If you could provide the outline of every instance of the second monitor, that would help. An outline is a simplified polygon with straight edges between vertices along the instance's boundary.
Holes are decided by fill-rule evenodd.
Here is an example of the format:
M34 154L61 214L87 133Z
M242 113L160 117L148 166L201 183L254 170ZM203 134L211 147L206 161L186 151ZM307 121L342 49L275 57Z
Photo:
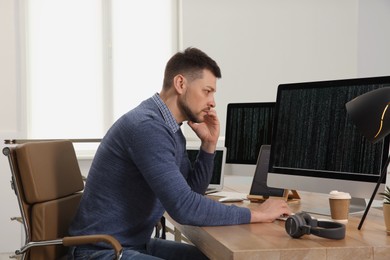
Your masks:
M256 164L261 145L271 145L275 102L258 102L256 103L230 103L227 107L226 129L225 140L225 146L227 149L226 163L231 164L241 164L256 165Z

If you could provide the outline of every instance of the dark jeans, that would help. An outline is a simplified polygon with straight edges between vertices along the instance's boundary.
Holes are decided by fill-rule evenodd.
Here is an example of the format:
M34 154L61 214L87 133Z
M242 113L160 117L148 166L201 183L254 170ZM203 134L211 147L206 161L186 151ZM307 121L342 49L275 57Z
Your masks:
M122 260L135 259L143 259L147 260L158 259L164 259L168 260L172 259L189 260L198 260L208 259L201 251L194 246L187 244L161 239L151 239L149 243L144 246L130 247L124 247L123 250ZM71 248L69 251L68 259L85 260L114 259L114 250L95 247L91 246L92 247L85 247Z

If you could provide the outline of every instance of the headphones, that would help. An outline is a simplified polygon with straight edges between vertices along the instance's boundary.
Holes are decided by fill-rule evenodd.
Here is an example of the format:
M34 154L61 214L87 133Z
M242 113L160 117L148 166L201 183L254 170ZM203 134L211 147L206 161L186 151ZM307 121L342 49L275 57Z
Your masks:
M306 234L312 234L321 237L331 239L343 239L345 236L346 229L344 224L335 222L327 221L318 221L317 219L313 219L309 214L304 212L301 212L294 215L289 216L285 222L285 230L291 237L295 238L299 238Z

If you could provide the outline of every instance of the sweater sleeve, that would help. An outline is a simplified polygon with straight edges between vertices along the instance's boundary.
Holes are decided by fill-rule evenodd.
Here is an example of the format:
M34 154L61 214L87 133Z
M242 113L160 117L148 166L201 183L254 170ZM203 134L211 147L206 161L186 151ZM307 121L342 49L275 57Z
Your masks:
M194 164L193 168L190 169L188 174L187 181L193 191L198 192L196 193L204 194L211 180L213 174L214 166L214 161L215 153L211 154L204 151L200 149Z
M250 219L250 213L249 209L241 207L225 205L214 201L192 190L187 182L181 173L176 161L175 153L177 144L173 133L163 125L155 122L151 123L146 122L139 126L136 131L131 135L131 145L128 149L129 155L136 164L141 173L155 195L173 219L179 223L183 224L203 226L210 225L225 225L249 223Z

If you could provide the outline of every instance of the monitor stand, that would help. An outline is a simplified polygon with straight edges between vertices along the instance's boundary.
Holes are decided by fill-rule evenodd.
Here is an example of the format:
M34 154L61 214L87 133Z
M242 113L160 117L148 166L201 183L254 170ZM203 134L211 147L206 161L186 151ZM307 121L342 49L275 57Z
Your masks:
M300 202L300 198L301 199L297 191L295 190L284 189L284 191L283 196L285 200L289 203L296 202Z
M367 205L366 200L361 198L355 198L353 196L350 202L349 214L358 214L363 213ZM321 215L330 216L330 208L328 207L324 207L320 208L313 208L303 209L304 212Z

